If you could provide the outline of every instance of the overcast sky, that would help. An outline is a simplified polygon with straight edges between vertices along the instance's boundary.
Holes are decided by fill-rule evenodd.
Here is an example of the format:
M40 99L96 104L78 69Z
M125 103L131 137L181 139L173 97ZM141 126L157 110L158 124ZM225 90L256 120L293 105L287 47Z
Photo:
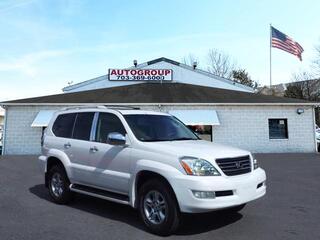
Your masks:
M199 57L200 65L205 66L207 51L212 48L220 49L233 57L239 66L245 68L253 79L263 85L269 82L269 23L299 42L305 50L302 63L294 56L273 48L273 83L289 82L293 71L307 68L315 55L314 48L320 41L320 1L269 1L217 1L169 0L135 1L43 0L0 0L0 6L0 100L4 100L57 93L70 82L79 82L106 74L108 68L121 68L131 66L133 59L137 59L139 63L161 57L166 57L178 61L190 53Z

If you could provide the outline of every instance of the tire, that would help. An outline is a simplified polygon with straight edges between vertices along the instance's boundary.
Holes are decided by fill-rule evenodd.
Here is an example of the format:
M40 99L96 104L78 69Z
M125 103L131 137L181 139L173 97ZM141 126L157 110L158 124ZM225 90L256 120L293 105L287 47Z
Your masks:
M63 166L57 165L51 168L48 173L48 183L49 193L53 201L58 204L65 204L69 203L72 199L73 197L73 193L69 190L70 182L64 169Z
M166 183L157 179L153 179L148 181L142 185L139 191L139 210L142 220L148 229L153 233L163 236L167 236L175 232L179 225L180 219L180 211L174 194L170 186Z
M243 204L233 207L228 208L222 211L226 211L224 212L229 213L231 214L236 213L242 210L246 205L247 204Z

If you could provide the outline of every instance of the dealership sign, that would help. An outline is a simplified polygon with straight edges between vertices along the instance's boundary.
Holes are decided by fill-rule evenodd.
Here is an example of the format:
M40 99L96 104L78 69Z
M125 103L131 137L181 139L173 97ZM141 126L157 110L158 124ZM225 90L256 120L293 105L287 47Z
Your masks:
M114 81L172 81L172 73L173 73L172 69L109 69L109 80Z

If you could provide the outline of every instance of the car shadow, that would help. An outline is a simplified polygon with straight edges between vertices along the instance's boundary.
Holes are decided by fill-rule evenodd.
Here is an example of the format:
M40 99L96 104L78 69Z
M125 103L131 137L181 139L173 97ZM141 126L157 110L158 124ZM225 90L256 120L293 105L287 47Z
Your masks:
M221 211L216 211L214 212L203 213L193 214L183 214L182 220L182 224L176 233L176 235L192 235L212 231L219 229L236 222L242 218L242 214L238 213L228 213Z
M139 217L138 212L129 206L115 203L101 199L81 194L76 194L74 201L67 206L70 207L106 218L123 222L136 228L145 231L147 231L146 227L144 226ZM198 214L182 214L182 222L181 226L175 234L178 235L192 235L215 230L221 228L238 221L243 217L240 213L228 214L218 211L216 212ZM42 183L29 188L30 193L46 201L52 202L47 189Z

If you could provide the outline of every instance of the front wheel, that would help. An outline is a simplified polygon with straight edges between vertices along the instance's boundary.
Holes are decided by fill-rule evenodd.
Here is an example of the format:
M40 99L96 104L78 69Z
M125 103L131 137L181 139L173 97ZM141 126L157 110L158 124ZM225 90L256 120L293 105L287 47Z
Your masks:
M179 209L173 192L170 187L162 181L154 179L147 182L140 188L139 195L139 211L142 219L144 223L148 228L152 232L159 235L164 236L170 235L172 233L177 229L179 225L180 215Z
M51 197L55 203L61 204L65 204L72 200L73 195L69 188L70 182L65 171L63 167L59 165L55 166L54 166L49 170L48 175L48 180L49 192Z

